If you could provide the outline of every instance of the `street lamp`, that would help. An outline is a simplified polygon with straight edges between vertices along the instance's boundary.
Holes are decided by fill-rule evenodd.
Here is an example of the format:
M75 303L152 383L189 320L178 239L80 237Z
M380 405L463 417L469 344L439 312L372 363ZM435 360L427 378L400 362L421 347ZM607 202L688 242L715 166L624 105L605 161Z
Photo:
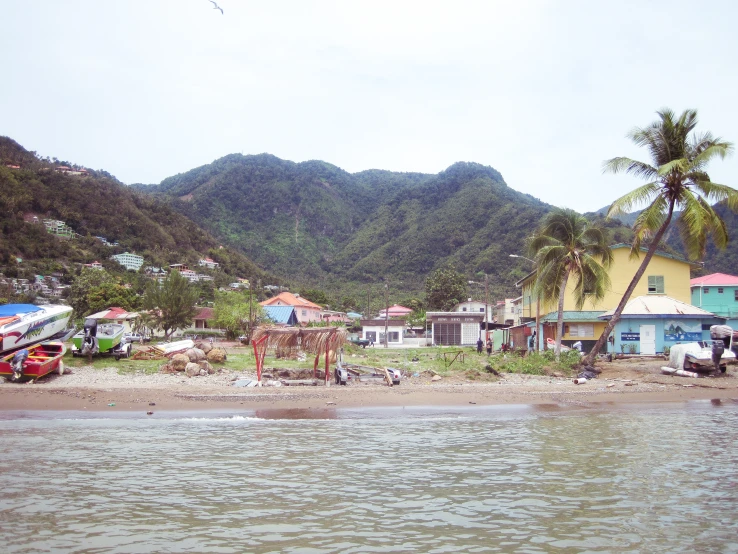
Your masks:
M536 351L540 351L540 336L539 329L540 307L540 299L537 295L536 321ZM530 262L535 265L537 265L535 261L526 257L514 254L509 254L509 257L516 258L521 258L526 260Z
M534 264L536 264L537 263L533 260L523 256L513 254L509 254L509 257L517 258L521 258L526 260Z

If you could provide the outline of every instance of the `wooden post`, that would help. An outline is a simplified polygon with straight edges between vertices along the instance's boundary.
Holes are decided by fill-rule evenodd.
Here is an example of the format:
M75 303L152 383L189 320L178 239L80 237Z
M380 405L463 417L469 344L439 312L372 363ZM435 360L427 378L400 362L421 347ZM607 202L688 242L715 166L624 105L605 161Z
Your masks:
M252 341L252 345L255 353L257 376L258 386L262 386L261 378L263 366L263 363L268 343L268 333L263 336L256 341Z

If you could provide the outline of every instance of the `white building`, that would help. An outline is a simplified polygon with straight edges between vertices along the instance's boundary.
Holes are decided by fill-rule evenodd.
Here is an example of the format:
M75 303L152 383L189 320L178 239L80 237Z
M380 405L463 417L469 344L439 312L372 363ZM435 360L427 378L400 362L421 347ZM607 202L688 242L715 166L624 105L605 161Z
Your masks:
M483 302L475 301L470 298L465 302L460 303L453 307L451 311L455 312L468 313L483 314L483 320L492 323L494 319L493 309L494 305L493 303L486 304ZM486 317L484 315L486 311Z
M210 258L199 259L199 265L202 266L206 267L210 269L215 269L219 267L219 263L214 261Z
M395 346L403 343L403 333L406 327L406 321L398 319L372 319L370 320L359 320L362 327L362 338L373 342L375 346L379 346L384 345L385 335L385 323L387 326L387 340L388 346Z
M475 345L480 337L482 337L481 325L484 316L483 312L470 313L456 312L426 312L426 321L431 321L433 343L437 345L450 346L448 345L456 346Z
M111 258L130 270L138 271L141 267L143 265L144 259L143 257L129 252L124 253L111 256Z

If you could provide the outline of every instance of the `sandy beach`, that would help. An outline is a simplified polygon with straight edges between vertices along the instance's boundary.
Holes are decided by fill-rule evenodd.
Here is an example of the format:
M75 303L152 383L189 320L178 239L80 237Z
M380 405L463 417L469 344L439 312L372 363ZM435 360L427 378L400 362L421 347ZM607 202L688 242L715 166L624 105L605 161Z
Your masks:
M0 410L79 410L102 411L118 410L147 412L161 410L218 410L309 409L408 406L444 406L534 404L585 405L672 402L685 402L693 400L738 401L738 368L730 366L726 374L718 377L689 378L664 375L659 371L665 360L658 358L631 358L599 363L600 377L576 385L571 378L514 374L503 374L495 380L482 382L466 380L460 375L433 381L431 373L423 373L416 377L407 376L400 385L391 387L380 383L351 383L346 386L270 386L245 388L234 386L235 380L256 376L221 368L215 374L189 378L182 374L118 374L114 363L102 370L86 366L70 369L62 376L51 374L34 383L0 383Z

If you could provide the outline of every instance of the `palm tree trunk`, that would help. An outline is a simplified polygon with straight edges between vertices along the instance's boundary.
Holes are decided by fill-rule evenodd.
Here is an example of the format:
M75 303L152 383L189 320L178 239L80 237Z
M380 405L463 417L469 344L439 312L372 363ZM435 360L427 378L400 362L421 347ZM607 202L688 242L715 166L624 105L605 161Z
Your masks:
M563 317L565 293L570 271L567 270L562 279L560 286L558 304L557 327L557 333L555 345L555 358L558 362L560 358L561 346L561 342L563 334Z
M620 319L621 315L635 288L645 272L650 261L658 248L659 244L669 225L673 215L674 205L674 200L670 201L668 213L664 222L655 235L644 258L624 294L621 300L606 327L591 350L582 360L582 365L592 365L598 353L608 338L614 327Z

